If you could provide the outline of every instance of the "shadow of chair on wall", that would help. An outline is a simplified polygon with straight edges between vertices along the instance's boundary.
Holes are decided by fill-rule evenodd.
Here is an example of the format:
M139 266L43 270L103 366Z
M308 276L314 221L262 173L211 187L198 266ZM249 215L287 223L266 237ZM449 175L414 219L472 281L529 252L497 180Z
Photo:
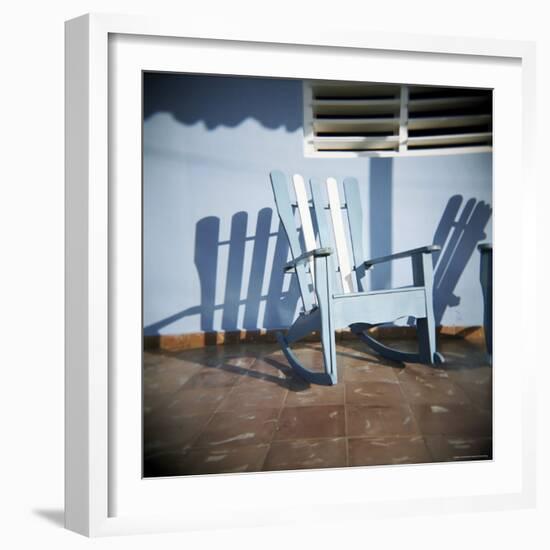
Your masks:
M216 344L217 332L222 331L225 335L242 331L257 331L259 326L285 327L290 325L299 300L299 291L296 283L292 277L285 291L285 275L283 267L288 260L289 249L287 239L281 225L276 232L271 232L273 211L270 207L259 210L255 229L252 234L248 234L248 213L243 211L235 213L232 217L229 238L223 239L220 232L220 218L212 215L197 221L194 246L194 263L200 283L200 303L145 327L145 335L160 335L162 329L186 317L199 316L200 331L204 334L206 345ZM225 282L222 290L218 280L222 265L225 265ZM268 251L272 246L273 256L270 272L266 272L268 264ZM215 300L218 295L223 295L222 301Z
M456 307L460 304L461 298L455 291L461 276L475 251L478 243L486 239L485 229L492 214L492 209L486 202L471 198L465 201L461 195L454 195L449 200L434 235L433 244L441 246L441 251L433 254L434 274L434 315L438 326L442 324L444 314L448 308ZM474 281L478 281L478 269Z

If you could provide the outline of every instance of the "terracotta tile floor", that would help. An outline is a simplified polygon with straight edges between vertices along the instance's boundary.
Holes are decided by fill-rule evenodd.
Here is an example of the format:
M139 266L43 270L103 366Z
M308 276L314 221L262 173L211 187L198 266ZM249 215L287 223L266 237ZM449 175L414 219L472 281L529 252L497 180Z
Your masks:
M212 347L178 353L144 353L144 473L146 477L242 472L492 459L492 370L487 361L482 344L458 338L441 338L440 347L448 362L440 367L390 362L378 357L359 342L343 340L336 346L340 383L331 387L309 385L292 372L276 344L249 344ZM296 347L297 354L310 369L321 368L319 344L311 343ZM414 341L392 341L391 346L414 350Z

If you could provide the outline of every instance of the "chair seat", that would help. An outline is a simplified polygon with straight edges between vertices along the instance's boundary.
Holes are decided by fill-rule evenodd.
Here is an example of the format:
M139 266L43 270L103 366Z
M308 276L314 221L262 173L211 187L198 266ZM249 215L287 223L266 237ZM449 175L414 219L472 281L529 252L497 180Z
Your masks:
M424 287L415 286L407 286L395 288L363 292L343 293L333 294L333 298L337 299L355 296L365 296L386 294L399 293L416 290L423 290Z
M409 287L404 289L393 289L381 291L363 292L333 295L333 315L335 328L344 328L356 323L378 324L392 321L405 316L412 316L417 318L426 317L426 296L424 287Z

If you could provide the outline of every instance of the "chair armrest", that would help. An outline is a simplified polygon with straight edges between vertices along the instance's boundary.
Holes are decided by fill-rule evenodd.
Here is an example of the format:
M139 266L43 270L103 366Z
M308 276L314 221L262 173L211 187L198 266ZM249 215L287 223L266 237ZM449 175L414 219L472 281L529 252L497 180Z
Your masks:
M284 271L286 272L291 271L295 269L297 265L307 262L310 258L315 257L325 257L331 255L333 251L331 248L319 248L307 252L297 257L291 261L284 265Z
M426 246L390 255L367 260L364 263L365 268L368 269L375 264L381 263L398 259L413 256L417 254L431 253L442 250L439 245L429 245Z

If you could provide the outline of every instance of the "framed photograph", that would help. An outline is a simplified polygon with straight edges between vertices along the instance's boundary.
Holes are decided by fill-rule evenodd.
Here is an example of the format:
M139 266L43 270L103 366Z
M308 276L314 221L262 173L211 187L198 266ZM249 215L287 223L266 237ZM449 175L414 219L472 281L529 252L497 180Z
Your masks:
M528 237L534 226L535 183L530 177L534 119L534 46L530 43L383 34L301 33L260 29L244 33L225 33L137 16L86 15L66 23L66 527L88 536L385 516L526 507L534 504L534 348L526 338L536 301L530 270L510 266L534 266L536 252Z

